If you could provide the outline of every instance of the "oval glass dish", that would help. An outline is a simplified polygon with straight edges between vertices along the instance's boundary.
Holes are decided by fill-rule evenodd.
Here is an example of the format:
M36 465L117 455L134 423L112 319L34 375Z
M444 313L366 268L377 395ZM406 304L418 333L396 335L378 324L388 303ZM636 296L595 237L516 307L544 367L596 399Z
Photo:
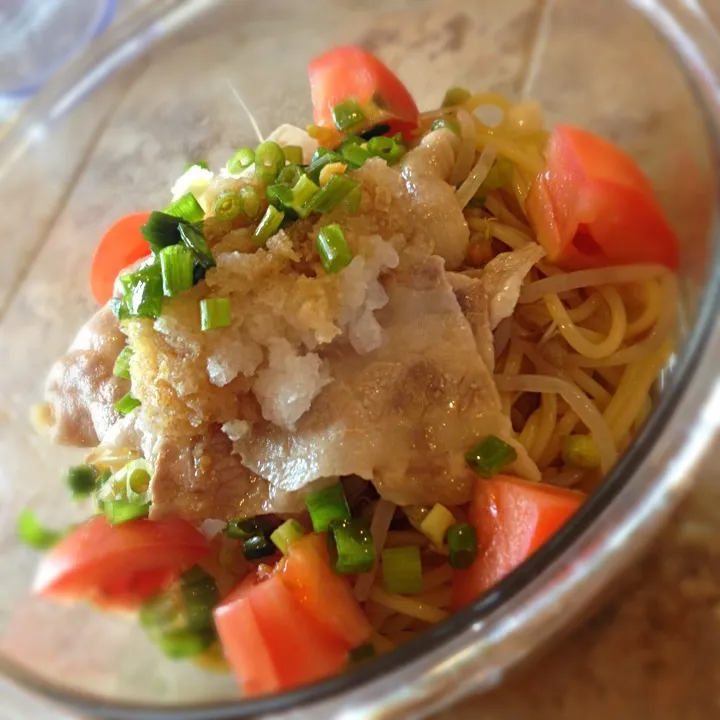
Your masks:
M446 0L315 0L311 3L190 0L156 0L109 33L46 86L0 138L0 196L4 200L0 223L0 330L4 351L0 388L0 568L4 582L0 603L0 671L6 678L81 715L122 720L275 717L407 718L427 714L469 693L494 686L510 668L571 623L641 551L684 492L720 421L720 394L715 377L720 348L720 271L716 263L720 110L716 37L704 16L678 2L546 0ZM312 115L306 77L307 62L326 48L356 42L381 57L408 85L422 109L436 106L450 85L539 100L550 124L562 120L604 135L632 153L649 176L681 240L682 339L652 415L602 486L553 540L474 604L395 651L327 681L284 695L243 702L231 677L166 660L131 620L78 607L59 607L29 595L37 557L15 537L15 519L22 508L33 507L47 522L63 526L84 516L67 502L61 469L79 459L77 451L49 446L32 429L27 410L41 398L46 371L95 308L87 281L92 254L107 225L127 213L167 205L169 187L187 163L202 157L216 168L238 147L254 144L254 132L234 92L241 94L264 133L285 122L303 126Z

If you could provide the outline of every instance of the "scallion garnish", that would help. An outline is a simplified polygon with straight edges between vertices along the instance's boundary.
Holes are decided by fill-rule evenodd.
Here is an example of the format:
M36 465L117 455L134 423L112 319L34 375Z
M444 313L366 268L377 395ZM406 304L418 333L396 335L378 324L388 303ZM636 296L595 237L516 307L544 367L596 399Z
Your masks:
M255 171L257 176L263 183L268 184L272 182L285 164L285 156L281 147L276 143L272 141L265 141L256 147L255 156Z
M259 516L252 518L247 518L235 520L228 522L224 530L224 534L231 539L246 539L258 535L267 535L273 531L274 526L270 520L263 516Z
M204 211L195 197L191 192L186 193L166 207L163 211L164 213L191 223L197 223L203 220L205 215Z
M122 415L126 415L128 414L141 405L141 402L130 393L132 392L128 392L119 400L113 406L116 411Z
M359 182L357 187L351 190L343 199L340 205L345 211L351 214L357 212L361 205L362 197L361 185Z
M200 301L201 331L208 331L227 327L231 325L232 321L232 315L230 303L228 298L208 298Z
M357 574L371 571L375 562L376 554L368 523L361 519L348 521L334 520L329 524L327 539L331 565L338 574Z
M121 483L124 478L124 494L121 489L120 497L127 500L132 503L143 505L149 502L149 487L152 475L152 469L148 461L143 458L138 458L127 463L123 469L118 474L118 479Z
M449 554L449 563L452 568L459 569L465 569L471 566L478 554L478 543L476 530L473 526L467 523L457 523L450 526L447 531L447 538Z
M349 249L343 233L338 224L331 224L320 229L317 236L316 245L323 267L328 274L333 274L342 270L352 261L353 257Z
M382 552L382 573L385 590L390 593L397 594L417 594L421 592L423 587L420 549L416 546L406 546L402 547L385 548Z
M338 483L325 488L307 493L305 497L305 501L312 523L315 532L325 532L333 521L345 522L351 519L350 511L342 485Z
M210 647L216 638L216 634L211 630L196 631L188 630L173 630L159 635L156 639L158 645L166 656L170 659L185 659L199 655Z
M437 548L443 545L448 528L456 522L454 515L442 504L435 504L434 506L423 519L420 525L421 532L429 538Z
M215 216L222 220L232 220L239 216L243 211L243 205L239 194L231 190L226 190L218 194L213 205L213 211Z
M133 352L132 348L126 345L116 358L113 368L113 374L114 376L129 380L130 378L130 372L129 365Z
M370 158L370 153L368 150L357 144L348 144L342 148L341 153L344 160L356 168L360 167Z
M149 503L141 505L122 500L103 502L101 508L106 518L111 525L117 525L139 518L147 516L150 507Z
M122 274L119 279L124 292L121 303L125 317L133 317L156 318L161 314L163 299L163 282L160 264L154 260L144 265L134 272Z
M97 469L88 463L69 467L65 474L65 481L72 497L75 499L86 497L92 494L95 489L99 473Z
M179 243L181 239L178 232L178 218L163 212L155 211L150 214L146 223L140 229L142 235L148 242L153 252L157 254L162 248Z
M254 239L258 244L262 245L279 230L285 216L284 212L280 211L270 204L255 230Z
M46 550L54 546L65 534L64 532L52 530L44 527L33 511L29 509L24 509L18 517L16 528L19 538L28 546L36 550Z
M203 160L192 162L187 164L184 169L186 172L193 167L198 167L202 169L208 170L209 166L208 162Z
M291 188L295 186L298 181L305 175L304 169L297 164L288 164L281 170L276 179L276 183L285 185Z
M332 176L325 186L313 197L310 212L327 213L339 206L349 195L360 188L361 183L357 180L344 174L337 174Z
M304 529L300 523L296 520L291 518L287 520L269 535L272 542L283 555L287 555L291 545L304 536Z
M445 95L442 102L442 107L451 107L461 105L471 98L471 93L466 89L458 87L453 87L448 90Z
M504 157L498 157L493 164L485 179L478 190L478 194L487 195L490 191L502 188L508 185L512 182L514 171L514 166L511 160Z
M194 260L192 252L184 246L174 245L162 249L159 254L162 276L164 296L172 297L188 290L193 287Z
M366 118L364 113L357 100L351 98L333 106L332 111L333 120L336 127L339 131L344 131L356 126L363 122Z
M180 582L180 591L182 596L188 627L193 630L201 630L213 627L213 610L220 600L220 593L215 579L201 567L197 565L181 575Z
M348 654L348 659L350 663L355 664L374 658L377 655L374 647L370 642L351 649Z
M293 199L292 207L297 212L300 217L305 218L309 215L312 210L311 206L311 202L315 195L317 195L320 189L307 175L303 175L294 186L292 191Z
M329 164L339 162L343 162L343 156L337 152L328 150L325 148L319 148L316 152L311 162L306 171L308 177L315 183L319 183L319 177L323 167ZM317 154L322 150L326 151L321 154Z
M496 436L488 435L477 445L465 454L466 461L477 474L484 478L490 478L517 459L517 452L513 447Z
M367 142L367 149L371 156L381 157L391 164L398 161L406 152L404 145L392 138L384 137L374 137Z
M284 184L275 184L267 187L266 192L267 199L271 206L287 211L292 209L294 197L292 190L292 188Z
M191 250L197 262L204 268L214 267L216 263L203 234L196 226L188 224L182 223L179 226L179 233L182 240L186 247Z
M299 165L303 164L303 151L302 147L293 145L283 146L282 148L285 159L287 163Z
M253 220L258 217L262 209L262 205L260 196L257 190L253 187L247 186L243 186L238 191L242 204L243 213L249 220Z
M248 538L243 541L243 554L247 560L255 560L260 559L274 555L277 551L275 545L264 535L257 535L252 537Z
M233 175L239 175L244 170L251 166L255 161L255 151L248 147L244 147L239 149L232 158L228 160L226 167L228 172Z
M436 130L444 128L449 130L460 137L461 132L459 123L455 120L451 118L447 117L437 118L431 125L431 130Z

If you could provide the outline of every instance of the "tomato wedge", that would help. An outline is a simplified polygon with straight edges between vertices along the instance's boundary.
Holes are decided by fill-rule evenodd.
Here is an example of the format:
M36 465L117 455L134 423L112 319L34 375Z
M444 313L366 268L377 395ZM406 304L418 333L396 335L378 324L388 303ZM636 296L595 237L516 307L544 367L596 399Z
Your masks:
M96 516L75 530L56 545L44 558L39 567L34 586L35 592L42 596L60 599L85 599L107 608L134 608L151 596L165 589L183 572L204 558L210 550L210 544L202 534L186 521L176 518L157 521L138 519L112 527L103 516Z
M673 269L678 265L678 240L659 205L648 180L631 157L608 141L589 132L565 125L556 125L546 149L547 169L536 178L527 199L526 211L540 242L547 252L549 260L568 270L640 263L658 263Z
M299 603L331 634L341 639L348 650L364 643L372 633L371 625L354 596L348 580L331 570L324 536L310 534L292 544L285 561L280 564L278 572L283 581Z
M95 251L91 267L90 284L93 295L99 304L103 305L110 300L113 295L114 283L120 271L149 254L150 246L140 233L140 229L148 220L150 213L142 212L126 216L114 223L106 232Z
M347 664L347 649L339 639L330 635L316 619L306 611L285 585L281 575L277 574L259 583L254 576L242 583L214 612L215 622L225 655L245 695L251 696L287 690L324 678L340 671Z
M457 609L469 603L495 584L544 544L575 512L586 498L583 493L501 475L488 480L478 480L470 509L470 521L475 527L478 537L478 556L472 566L466 570L455 571L453 578L453 608Z
M330 128L335 128L332 111L333 107L347 99L355 99L363 108L372 103L381 111L383 116L377 120L390 126L389 134L400 132L407 135L417 127L419 112L413 97L397 76L377 57L357 46L339 46L314 59L309 66L309 72L315 124Z

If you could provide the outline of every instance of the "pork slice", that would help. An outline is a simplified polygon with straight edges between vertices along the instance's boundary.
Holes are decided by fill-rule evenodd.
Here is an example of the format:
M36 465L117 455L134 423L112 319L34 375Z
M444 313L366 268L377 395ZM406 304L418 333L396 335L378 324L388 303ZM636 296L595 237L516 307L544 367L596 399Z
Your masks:
M66 353L52 366L46 382L45 397L49 411L51 440L59 444L83 447L96 446L109 429L120 417L113 406L130 388L129 381L114 376L112 371L116 358L125 345L126 339L110 307L106 305L95 314L81 329Z
M246 468L237 454L233 454L232 442L218 426L214 426L207 435L183 445L166 438L160 438L148 444L146 436L146 455L154 469L150 489L152 502L150 516L154 519L170 516L178 516L196 524L207 519L228 520L272 513L298 513L304 510L304 502L301 496L272 487L263 479Z
M519 454L513 470L524 477L539 479L539 471L513 437L509 418L502 413L500 399L491 375L478 351L473 333L459 305L440 258L405 254L399 270L385 283L389 302L377 315L385 337L381 347L363 357L340 345L326 355L333 379L298 422L296 432L287 433L269 423L256 423L250 432L235 443L246 465L277 489L296 491L318 478L354 474L373 482L382 497L401 505L442 503L452 505L469 501L475 478L465 464L464 453L487 434L497 435L513 445Z
M448 279L455 294L458 303L473 333L477 350L489 371L493 373L495 361L494 338L490 325L489 308L490 302L485 285L480 278L472 277L458 273L448 273Z

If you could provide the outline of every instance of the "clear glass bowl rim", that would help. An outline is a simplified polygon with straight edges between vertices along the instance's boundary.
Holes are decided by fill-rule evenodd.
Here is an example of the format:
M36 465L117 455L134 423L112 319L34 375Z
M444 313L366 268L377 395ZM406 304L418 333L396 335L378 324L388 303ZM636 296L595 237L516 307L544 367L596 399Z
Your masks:
M32 674L5 657L0 657L0 673L7 681L80 714L111 720L238 720L268 715L299 718L311 711L317 717L395 719L427 714L474 689L488 688L497 683L507 669L518 662L568 620L559 623L552 605L573 598L571 615L577 615L614 576L635 557L686 492L694 471L720 427L720 384L716 382L713 358L720 358L720 324L714 322L720 308L720 281L718 217L720 197L715 198L712 228L712 266L703 292L699 316L679 355L673 377L640 435L606 480L565 527L545 546L474 604L391 653L341 675L296 691L257 700L173 706L113 702L51 683ZM18 160L39 136L37 128L61 118L104 79L192 15L210 7L213 0L156 0L112 29L44 87L0 139L0 171ZM675 52L706 115L709 132L714 141L711 165L717 178L720 167L720 60L712 61L711 52L720 38L698 9L680 0L627 0L651 22ZM659 473L649 468L652 453L665 460ZM628 552L627 543L634 542L636 549Z

